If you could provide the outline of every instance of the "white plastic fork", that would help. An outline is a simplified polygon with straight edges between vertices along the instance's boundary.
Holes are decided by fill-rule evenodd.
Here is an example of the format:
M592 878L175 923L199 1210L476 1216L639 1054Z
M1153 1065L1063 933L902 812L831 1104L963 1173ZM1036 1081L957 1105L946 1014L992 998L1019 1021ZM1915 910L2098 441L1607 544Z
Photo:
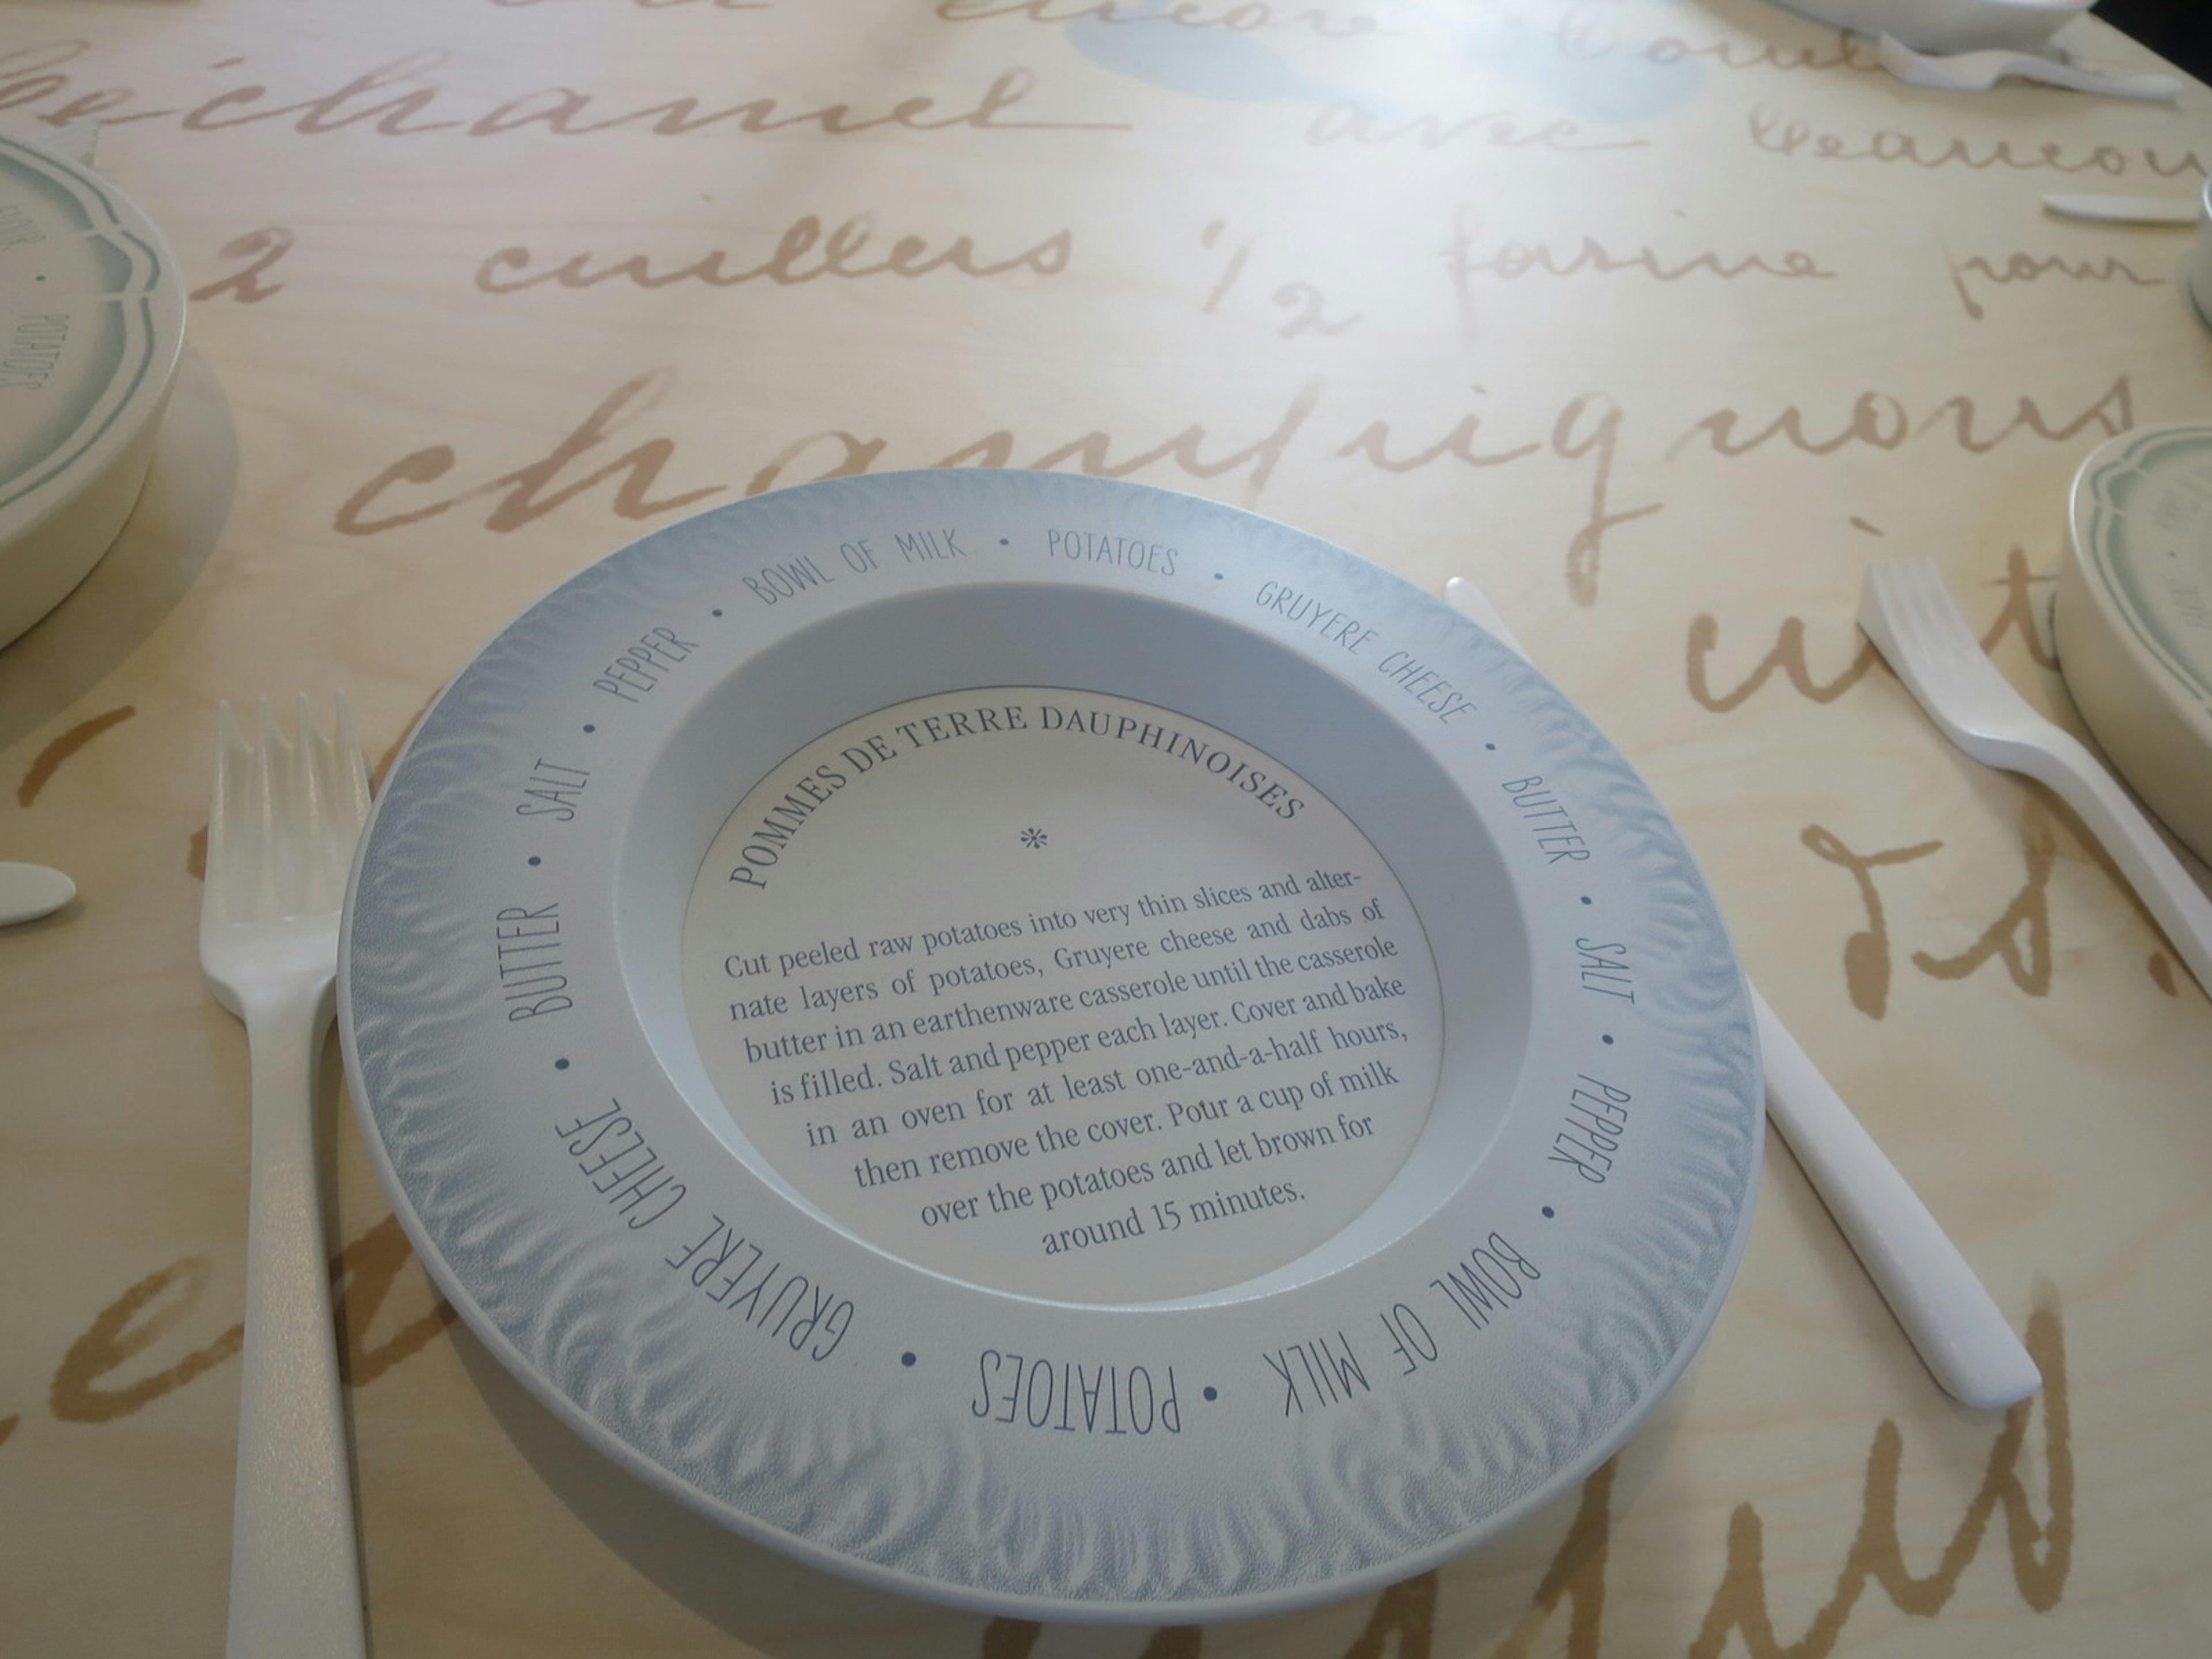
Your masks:
M1877 55L1883 67L1906 83L1940 90L1987 91L2002 79L2017 78L2088 94L2152 101L2169 101L2179 98L2185 85L2179 77L2157 72L2130 73L2090 70L2038 52L2000 48L1941 54L1920 53L1886 33L1876 39Z
M2037 1392L2042 1381L2039 1369L1962 1254L1771 1009L1755 985L1749 988L1761 1052L1767 1112L1930 1373L1945 1390L1967 1405L1987 1409L2008 1406ZM1462 577L1446 581L1446 600L1525 659L1528 654L1479 588Z
M252 1123L246 1297L226 1656L230 1659L359 1659L364 1651L358 1553L331 1306L314 1129L315 1075L322 1042L333 1016L339 912L370 793L363 757L343 693L337 699L335 743L318 729L307 696L296 699L295 741L284 739L268 700L259 701L253 742L246 741L228 703L218 705L200 939L202 969L217 1001L246 1023L251 1054Z
M2046 785L2071 807L2112 858L2203 988L2212 995L2212 902L2190 876L2144 814L2084 744L2033 709L1989 660L1935 567L1924 560L1872 564L1864 576L1859 624L1926 713L1954 745L1984 764L2022 774Z

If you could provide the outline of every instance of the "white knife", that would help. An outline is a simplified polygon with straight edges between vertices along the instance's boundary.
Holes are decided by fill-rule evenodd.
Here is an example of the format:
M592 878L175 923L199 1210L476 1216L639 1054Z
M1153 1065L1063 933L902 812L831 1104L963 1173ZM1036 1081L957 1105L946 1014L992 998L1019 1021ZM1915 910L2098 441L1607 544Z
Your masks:
M2039 1369L1978 1277L1923 1203L1777 1017L1754 985L1750 989L1762 1052L1767 1112L1930 1372L1945 1390L1969 1406L1989 1408L2008 1406L2035 1393L2043 1383ZM1475 585L1455 576L1445 584L1446 601L1516 652L1528 654Z
M2196 198L2087 193L2051 193L2043 196L2043 206L2052 214L2063 217L2107 222L2187 226L2197 223L2201 210Z

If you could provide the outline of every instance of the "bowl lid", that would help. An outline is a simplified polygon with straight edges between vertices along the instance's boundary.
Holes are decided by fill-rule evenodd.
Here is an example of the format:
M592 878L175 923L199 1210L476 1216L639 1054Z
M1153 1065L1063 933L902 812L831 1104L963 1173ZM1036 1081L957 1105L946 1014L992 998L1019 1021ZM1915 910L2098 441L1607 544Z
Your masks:
M2201 851L2212 846L2212 424L2166 424L2127 433L2097 448L2079 469L2071 491L2069 566L2062 574L2057 611L2063 671L2077 705L2117 767L2175 832Z
M110 466L157 418L182 345L185 305L180 271L151 221L109 182L68 160L18 139L0 137L0 550L39 527L107 480Z

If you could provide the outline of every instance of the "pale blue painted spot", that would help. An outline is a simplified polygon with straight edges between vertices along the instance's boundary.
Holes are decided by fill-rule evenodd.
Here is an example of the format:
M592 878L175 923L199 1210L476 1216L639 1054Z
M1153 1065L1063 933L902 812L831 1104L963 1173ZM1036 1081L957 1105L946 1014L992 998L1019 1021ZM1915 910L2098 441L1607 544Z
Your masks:
M1688 58L1660 63L1645 55L1640 44L1620 40L1582 56L1565 49L1558 37L1514 17L1459 28L1455 40L1462 57L1527 86L1552 106L1581 119L1617 125L1656 119L1695 98L1704 88L1707 66Z
M1174 21L1169 15L1170 0L1143 0L1141 4L1121 6L1113 22L1094 15L1073 20L1066 26L1069 42L1093 62L1111 71L1187 95L1222 102L1258 102L1284 100L1325 103L1356 96L1349 89L1309 76L1268 45L1245 34L1221 28L1197 27Z

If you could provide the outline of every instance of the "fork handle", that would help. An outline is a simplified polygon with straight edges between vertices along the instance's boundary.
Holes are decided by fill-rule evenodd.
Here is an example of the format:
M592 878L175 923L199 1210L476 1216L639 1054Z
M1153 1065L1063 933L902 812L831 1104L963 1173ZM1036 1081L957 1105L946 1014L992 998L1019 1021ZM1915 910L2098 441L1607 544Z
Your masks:
M2071 734L2053 724L2042 747L2023 746L2013 768L2046 785L2070 805L2111 856L2206 994L2212 996L2212 903L2139 808L2113 779L2106 766Z
M333 1014L333 979L243 997L251 1058L252 1139L245 1324L226 1659L361 1659L365 1649L358 1553L313 1126L319 1053Z
M2027 60L2009 71L2024 79L2093 94L2151 101L2169 101L2179 97L2185 84L2174 76L2156 73L2122 73L2092 70L2029 54Z

